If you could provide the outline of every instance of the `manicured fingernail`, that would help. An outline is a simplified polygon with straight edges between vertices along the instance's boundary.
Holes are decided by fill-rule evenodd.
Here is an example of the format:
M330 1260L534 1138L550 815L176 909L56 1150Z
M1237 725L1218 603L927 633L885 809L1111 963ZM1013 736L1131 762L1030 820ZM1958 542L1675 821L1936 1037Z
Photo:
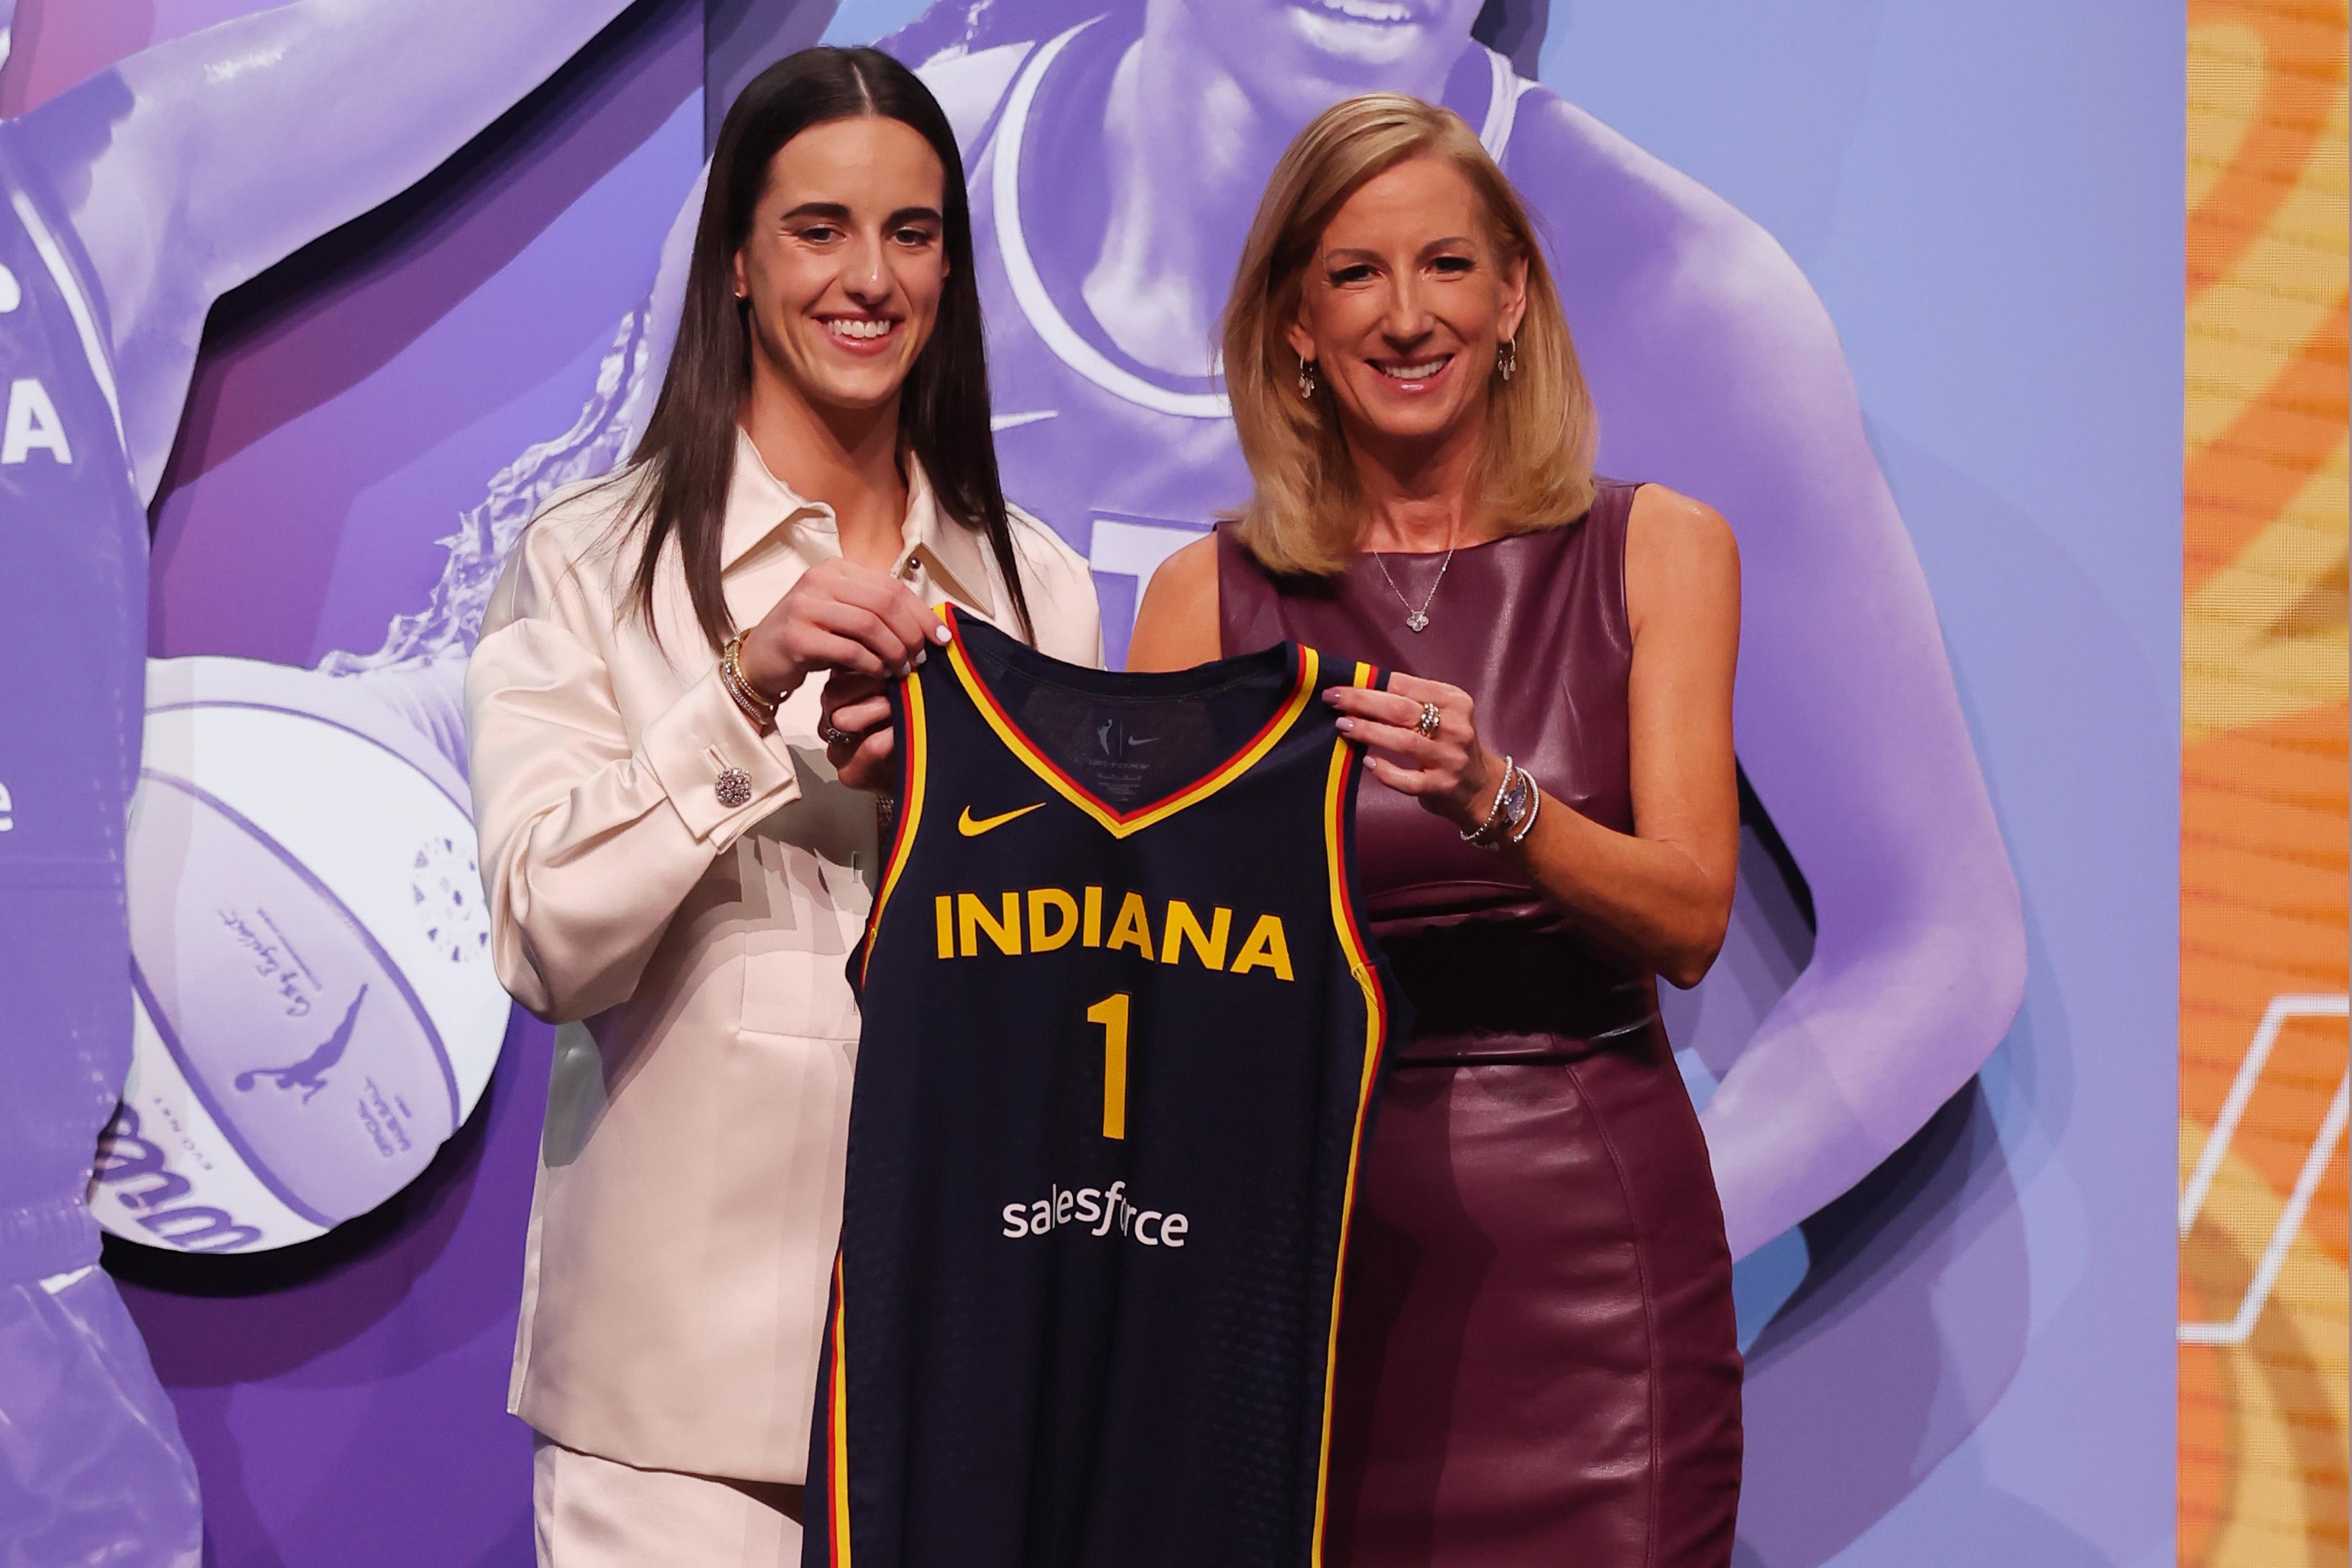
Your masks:
M935 626L932 633L933 639L944 646L950 641L952 635L949 626L942 622Z
M914 666L919 667L926 662L928 656L928 649L919 650L913 661Z
M911 674L914 668L914 661L904 661L898 666L898 674L903 677Z
M1322 700L1328 702L1335 700L1342 689L1335 687L1325 689L1321 694Z
M1343 717L1336 721L1336 728L1343 732L1351 731L1354 726L1354 721L1350 718Z

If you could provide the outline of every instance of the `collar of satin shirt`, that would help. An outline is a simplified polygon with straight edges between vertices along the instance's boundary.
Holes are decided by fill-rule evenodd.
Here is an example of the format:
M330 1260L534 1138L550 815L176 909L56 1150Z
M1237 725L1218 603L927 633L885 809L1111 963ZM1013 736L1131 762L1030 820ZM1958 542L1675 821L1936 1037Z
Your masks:
M749 434L738 426L735 466L720 538L721 575L757 574L779 549L798 555L802 570L841 553L836 518L830 505L803 498L771 471ZM985 616L994 616L996 605L982 536L942 517L922 466L910 454L906 459L908 510L902 523L902 544L891 572L903 582L928 581L927 605L948 596ZM750 609L749 626L764 615L769 606Z

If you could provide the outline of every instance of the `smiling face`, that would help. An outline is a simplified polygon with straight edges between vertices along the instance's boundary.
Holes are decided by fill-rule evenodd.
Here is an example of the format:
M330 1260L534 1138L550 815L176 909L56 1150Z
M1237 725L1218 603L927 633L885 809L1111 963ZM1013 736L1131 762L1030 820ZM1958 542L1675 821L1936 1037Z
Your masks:
M947 275L943 214L945 177L941 161L920 133L899 120L869 116L828 121L802 132L774 154L747 237L734 258L734 289L747 302L756 374L774 376L814 405L842 410L870 410L895 399L934 329Z
M1498 252L1492 222L1473 185L1451 163L1432 155L1407 159L1370 179L1344 202L1325 228L1303 277L1298 311L1285 336L1302 361L1312 361L1336 402L1349 439L1420 447L1481 433L1500 342L1515 335L1526 306L1526 264Z
M1406 91L1434 100L1442 94L1446 73L1468 43L1482 0L1151 0L1155 4L1179 5L1188 14L1188 28L1258 103L1280 109L1283 119L1302 121L1338 98L1378 88Z

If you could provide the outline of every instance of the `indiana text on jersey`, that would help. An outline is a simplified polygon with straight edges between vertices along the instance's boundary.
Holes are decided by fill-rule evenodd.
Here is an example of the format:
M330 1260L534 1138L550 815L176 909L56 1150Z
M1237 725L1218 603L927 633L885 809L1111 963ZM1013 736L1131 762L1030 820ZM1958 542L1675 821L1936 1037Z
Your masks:
M1087 885L1076 894L1053 887L1004 892L993 901L972 892L934 895L936 952L940 959L982 956L979 938L984 934L996 952L1006 956L1044 953L1067 946L1075 937L1083 948L1133 949L1146 960L1175 965L1189 953L1208 969L1240 974L1262 968L1285 983L1295 980L1283 920L1272 912L1259 915L1228 966L1226 959L1234 925L1234 910L1213 906L1206 925L1183 900L1166 900L1157 928L1161 934L1156 946L1150 907L1141 893L1128 891L1120 901L1106 944L1104 933L1105 889Z

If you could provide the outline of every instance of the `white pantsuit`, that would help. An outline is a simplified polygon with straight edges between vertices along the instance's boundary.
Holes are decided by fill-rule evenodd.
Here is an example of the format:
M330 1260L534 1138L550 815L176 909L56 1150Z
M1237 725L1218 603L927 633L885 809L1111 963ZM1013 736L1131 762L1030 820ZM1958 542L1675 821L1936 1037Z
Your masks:
M467 680L472 778L495 963L514 997L561 1030L532 1209L509 1407L542 1435L539 1484L562 1483L541 1514L554 1541L618 1538L581 1497L641 1497L654 1512L671 1507L693 1478L788 1488L803 1480L822 1321L838 1228L857 1016L844 968L867 912L877 855L874 801L835 780L816 732L822 677L807 679L762 735L729 697L694 617L675 549L665 554L652 625L628 604L635 539L614 527L636 489L630 477L558 492L527 531L494 592ZM722 592L738 626L755 625L808 568L840 552L834 514L778 481L742 436L721 536ZM1016 630L1009 592L984 537L942 516L913 463L898 574L927 605L948 599ZM1041 523L1016 513L1013 537L1039 647L1067 661L1100 663L1097 612L1087 564ZM584 1457L678 1479L677 1487L597 1471ZM583 1545L582 1563L736 1560L614 1556Z

